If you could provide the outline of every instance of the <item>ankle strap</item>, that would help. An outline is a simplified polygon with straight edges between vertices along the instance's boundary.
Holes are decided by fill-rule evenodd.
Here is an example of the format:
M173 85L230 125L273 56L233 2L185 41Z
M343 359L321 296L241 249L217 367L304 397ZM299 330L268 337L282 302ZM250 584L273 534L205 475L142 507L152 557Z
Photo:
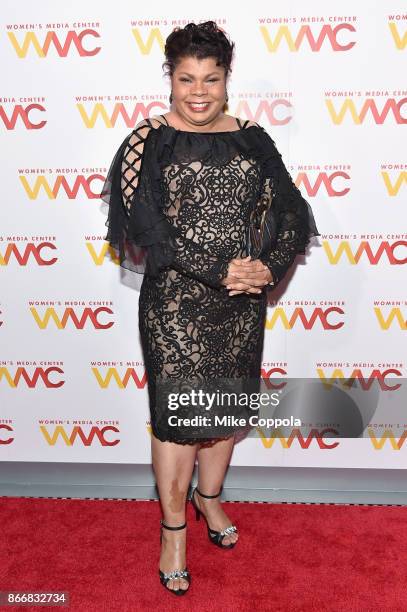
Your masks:
M183 525L179 526L174 526L176 527L166 525L163 521L164 520L160 519L160 523L162 526L163 527L170 530L179 530L185 528L187 524L186 521Z
M205 498L214 498L218 497L221 493L222 491L222 487L220 490L217 495L206 495L200 492L197 486L195 489L198 493L201 496Z

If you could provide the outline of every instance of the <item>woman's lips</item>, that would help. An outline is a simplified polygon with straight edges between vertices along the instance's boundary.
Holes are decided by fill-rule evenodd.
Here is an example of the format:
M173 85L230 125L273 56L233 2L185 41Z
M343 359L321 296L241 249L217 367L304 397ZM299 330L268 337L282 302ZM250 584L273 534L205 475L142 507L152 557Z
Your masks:
M209 106L210 103L208 102L206 103L188 103L192 111L193 110L195 112L202 112L207 110Z

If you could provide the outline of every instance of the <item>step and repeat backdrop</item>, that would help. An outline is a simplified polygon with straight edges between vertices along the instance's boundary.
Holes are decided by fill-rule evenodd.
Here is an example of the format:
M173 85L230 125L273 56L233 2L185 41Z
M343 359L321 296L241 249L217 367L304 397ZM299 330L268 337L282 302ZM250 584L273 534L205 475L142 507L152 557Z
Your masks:
M338 438L334 425L322 422L304 436L297 427L273 437L261 430L236 445L231 465L406 468L407 416L391 413L406 372L406 161L407 84L406 79L407 16L402 1L268 2L255 1L241 7L207 1L203 11L186 2L148 4L120 0L113 5L92 0L36 3L25 1L2 7L0 49L3 72L0 87L0 128L2 143L2 185L0 237L0 459L11 461L150 463L150 432L146 371L138 334L138 299L142 276L123 270L105 240L107 209L99 196L109 165L123 138L145 117L169 112L170 81L163 73L165 39L175 26L214 19L237 45L230 82L228 114L259 122L274 139L295 182L312 206L321 236L314 240L306 256L299 256L281 287L269 293L262 375L274 385L293 377L321 380L345 391L349 378L360 380L362 395L375 385L386 400L386 410L369 410L363 439Z

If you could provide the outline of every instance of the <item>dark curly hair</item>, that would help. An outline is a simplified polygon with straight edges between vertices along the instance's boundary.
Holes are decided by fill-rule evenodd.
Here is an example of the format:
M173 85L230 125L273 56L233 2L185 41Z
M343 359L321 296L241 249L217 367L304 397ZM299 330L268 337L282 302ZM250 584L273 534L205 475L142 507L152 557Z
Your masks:
M216 58L216 65L225 67L225 79L231 71L231 66L235 44L230 40L214 21L207 21L207 22L196 24L192 22L187 24L184 28L176 27L167 37L164 50L166 59L162 66L169 71L164 74L167 76L172 76L177 65L181 58L191 56L201 59L212 57Z

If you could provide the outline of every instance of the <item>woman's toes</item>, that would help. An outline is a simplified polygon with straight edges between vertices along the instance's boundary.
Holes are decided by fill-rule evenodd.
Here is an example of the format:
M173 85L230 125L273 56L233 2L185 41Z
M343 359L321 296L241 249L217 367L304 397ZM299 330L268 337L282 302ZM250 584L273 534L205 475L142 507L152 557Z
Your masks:
M237 541L238 537L236 533L232 533L232 534L224 536L223 541L222 539L222 544L226 546L230 544L234 543Z

